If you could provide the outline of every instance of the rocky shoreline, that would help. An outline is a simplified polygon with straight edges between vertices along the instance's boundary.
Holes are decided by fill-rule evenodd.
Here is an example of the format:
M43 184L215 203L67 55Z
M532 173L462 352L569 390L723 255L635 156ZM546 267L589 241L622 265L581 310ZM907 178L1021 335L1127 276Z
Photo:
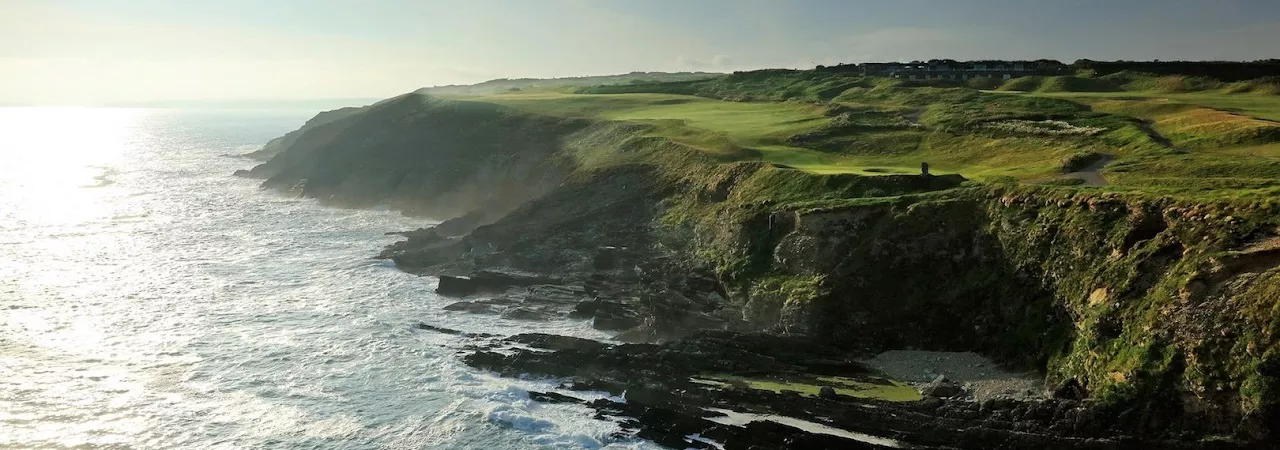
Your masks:
M970 353L924 352L926 360L906 362L899 350L878 355L882 348L873 340L832 346L810 337L733 331L741 326L708 308L724 303L720 285L709 275L671 269L671 260L650 260L651 252L605 246L589 261L592 271L554 275L467 263L468 275L438 274L437 293L458 299L443 309L478 314L497 314L512 320L590 319L593 328L619 332L614 343L561 336L528 333L484 342L462 357L468 365L504 376L554 378L568 391L607 392L619 400L589 400L556 392L532 393L531 399L545 402L582 404L597 411L597 417L618 420L626 433L673 448L762 448L1115 449L1138 448L1234 449L1250 447L1229 441L1209 442L1174 434L1134 435L1142 410L1094 406L1077 384L1066 384L1051 392L989 364L989 360ZM442 237L427 229L409 233L452 255L451 246L467 245L463 239ZM382 257L402 258L403 243L391 246ZM458 261L454 260L433 269L458 273ZM998 387L961 382L984 377ZM454 333L422 322L417 327L437 332ZM748 418L735 423L726 419L734 414ZM946 369L951 369L961 383L947 378ZM892 387L894 395L883 396L882 387ZM943 356L958 358L956 363L943 363ZM432 269L409 269L423 275Z
M446 310L521 320L589 320L594 328L619 333L607 343L534 335L479 339L466 363L504 375L564 379L566 392L534 395L543 401L583 403L624 424L630 432L670 447L735 448L1268 448L1279 414L1280 347L1275 345L1274 286L1280 285L1280 205L1228 200L1219 203L1050 187L969 183L959 175L820 175L762 162L725 162L679 144L647 135L644 126L532 115L499 107L411 94L319 121L273 144L271 160L239 175L266 179L262 185L349 206L387 205L411 213L431 211L456 217L431 228L409 231L379 255L409 273L439 279L439 294L457 298ZM940 361L899 373L879 356L903 350L973 353L999 362L1001 367L947 369ZM626 402L577 399L573 390L608 391ZM984 386L968 372L999 374Z

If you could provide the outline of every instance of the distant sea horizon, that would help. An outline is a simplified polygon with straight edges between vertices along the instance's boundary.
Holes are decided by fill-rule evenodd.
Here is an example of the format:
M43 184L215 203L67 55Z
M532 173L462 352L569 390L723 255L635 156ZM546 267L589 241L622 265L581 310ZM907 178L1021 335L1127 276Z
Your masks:
M169 109L313 109L317 111L352 106L363 106L382 100L387 97L353 97L347 98L283 99L243 99L221 100L175 100L132 102L67 103L49 103L7 102L0 99L0 107L9 108L146 108Z

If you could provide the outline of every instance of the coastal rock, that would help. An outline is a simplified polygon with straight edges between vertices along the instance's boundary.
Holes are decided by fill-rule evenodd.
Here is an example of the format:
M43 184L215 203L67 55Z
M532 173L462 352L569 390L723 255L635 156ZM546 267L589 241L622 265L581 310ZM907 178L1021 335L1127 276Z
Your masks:
M593 328L600 330L613 331L627 330L635 327L641 324L641 320L635 312L624 306L619 304L606 302L596 309L592 323Z
M532 347L553 350L599 350L607 345L595 340L574 337L539 333L527 333L513 336L507 339L509 341L524 344Z
M491 314L498 313L491 306L480 302L463 301L450 304L442 308L447 311L460 311L475 314Z
M961 386L946 379L945 375L938 375L933 381L924 386L920 390L921 394L926 396L943 398L952 397L963 394L964 390Z
M431 331L444 334L457 335L463 334L463 332L458 330L432 325L420 322L413 325L414 328L424 330Z
M501 268L482 269L473 273L470 278L474 280L478 285L488 289L501 290L512 287L523 287L537 285L557 284L560 280L553 276L518 270Z
M593 328L608 331L619 331L631 329L643 323L639 314L630 307L621 303L605 301L598 298L578 303L570 313L570 317L582 319L591 317Z
M479 284L477 281L469 277L443 275L439 277L439 283L436 289L436 293L447 296L465 296L473 294L477 291Z
M898 402L839 396L829 384L818 388L817 395L806 395L787 389L753 389L748 383L728 382L713 387L693 381L704 374L728 374L774 380L798 379L812 373L831 373L832 349L812 342L753 334L720 332L701 334L660 345L642 344L611 345L582 339L540 334L517 335L507 340L539 349L516 349L509 354L481 350L464 356L466 364L506 376L533 376L563 378L567 389L608 392L624 396L624 402L602 399L585 403L603 418L621 418L620 425L638 437L681 449L694 446L684 438L697 434L724 444L728 448L890 448L891 440L869 442L852 438L849 432L891 437L921 449L1037 448L1051 450L1142 448L1194 449L1235 447L1231 445L1213 446L1156 437L1140 440L1125 434L1114 417L1084 409L1079 403L1025 402L1009 399L980 404L958 397ZM707 409L712 408L766 415L736 427L717 423L724 415ZM814 423L814 429L802 429L769 421L770 414ZM576 402L569 396L549 396L548 402ZM807 367L805 361L817 361L821 364ZM821 431L823 424L836 430Z
M542 310L524 307L514 307L506 310L501 313L500 317L504 319L515 320L543 321L553 317L552 313Z
M566 305L580 303L586 295L585 289L581 286L555 285L534 285L528 287L528 291L525 297L525 302L530 303L548 303Z
M1087 392L1076 378L1070 378L1057 387L1053 392L1053 397L1057 399L1074 400L1081 400L1087 397Z

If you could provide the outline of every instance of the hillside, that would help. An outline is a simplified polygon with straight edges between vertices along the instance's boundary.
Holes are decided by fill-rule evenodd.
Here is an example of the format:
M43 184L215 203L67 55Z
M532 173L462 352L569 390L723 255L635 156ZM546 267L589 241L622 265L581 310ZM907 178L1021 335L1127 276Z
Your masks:
M423 88L418 92L436 95L483 95L525 90L542 90L574 88L587 86L687 81L711 78L722 74L705 72L633 72L625 74L581 77L496 79L470 85L452 85Z
M588 388L629 393L628 402L688 420L637 426L678 430L695 420L677 405L738 405L776 413L790 407L834 411L832 401L748 386L857 372L845 359L891 349L975 351L1041 375L1059 398L985 405L957 399L870 403L887 415L859 419L912 443L960 448L1126 448L1231 448L1272 439L1280 396L1280 308L1275 291L1280 288L1279 124L1267 117L1280 107L1280 98L1260 89L1229 91L1225 85L1191 93L1137 89L1161 85L1160 78L1014 79L988 92L954 82L918 82L860 77L840 72L773 70L691 80L470 95L407 94L357 111L315 120L277 144L282 150L248 174L267 178L263 184L349 205L386 204L448 221L434 228L414 231L382 254L408 272L441 277L440 288L494 294L458 303L460 309L488 311L519 291L525 305L549 291L576 314L636 342L674 342L662 346L560 347L555 352L473 353L468 362L501 373L570 377ZM721 379L747 379L746 387L684 391L707 371ZM829 354L792 360L755 332ZM615 370L590 361L648 361L664 370ZM697 330L737 332L727 341ZM930 164L932 176L919 175L922 161ZM607 410L608 414L669 417ZM545 315L571 314L548 306Z

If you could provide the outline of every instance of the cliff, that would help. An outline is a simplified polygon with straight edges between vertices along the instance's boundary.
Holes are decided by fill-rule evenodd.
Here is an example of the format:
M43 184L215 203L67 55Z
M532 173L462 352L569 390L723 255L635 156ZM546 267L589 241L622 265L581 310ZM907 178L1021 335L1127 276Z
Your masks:
M589 125L582 121L519 114L491 104L442 100L421 94L406 94L357 110L317 119L273 144L281 148L274 157L244 174L265 179L264 187L296 189L303 195L347 206L389 205L412 214L431 214L442 219L477 211L499 215L554 188L568 174L570 164L561 154L561 138Z
M728 161L650 132L653 125L535 114L495 105L410 94L315 121L275 143L275 156L251 171L266 187L296 189L304 195L352 206L386 205L441 219L462 216L438 229L418 230L383 253L404 270L426 275L466 275L495 289L534 283L567 286L593 305L617 305L613 314L636 318L621 337L639 341L665 341L703 328L809 337L853 353L902 348L979 351L1015 367L1039 370L1063 395L1080 397L1112 422L1093 432L1185 439L1228 436L1254 443L1270 438L1280 399L1280 350L1275 341L1280 328L1280 206L1270 199L1169 197L1135 191L972 183L959 176L815 174L764 162Z

